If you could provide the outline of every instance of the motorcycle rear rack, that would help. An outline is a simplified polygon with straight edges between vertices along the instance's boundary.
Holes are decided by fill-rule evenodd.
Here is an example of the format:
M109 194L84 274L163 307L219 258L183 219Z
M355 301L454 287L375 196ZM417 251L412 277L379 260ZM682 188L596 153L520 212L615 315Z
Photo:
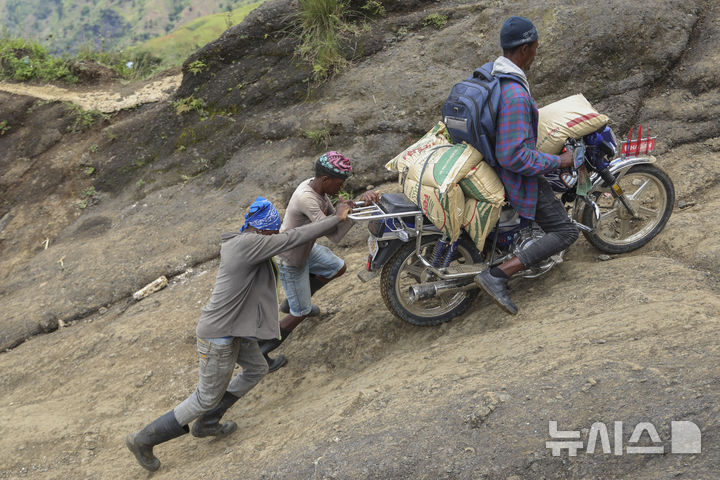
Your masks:
M348 215L348 218L357 221L361 221L380 220L412 216L419 216L422 218L423 213L421 210L417 210L394 213L385 213L374 201L371 205L367 205L363 202L356 202L355 206L352 213Z
M407 242L410 240L407 233L401 239L400 232L407 232L407 230L413 230L416 238L416 249L415 254L423 265L436 276L441 279L445 280L465 278L476 275L488 267L484 264L461 266L439 269L431 264L422 254L423 220L423 212L420 210L399 212L395 213L387 213L380 208L376 203L368 204L367 205L363 202L356 202L353 212L347 217L356 221L366 221L377 220L398 219L398 222L393 221L391 225L387 225L402 241ZM415 228L407 227L400 217L408 217L415 216ZM400 225L396 225L399 221Z

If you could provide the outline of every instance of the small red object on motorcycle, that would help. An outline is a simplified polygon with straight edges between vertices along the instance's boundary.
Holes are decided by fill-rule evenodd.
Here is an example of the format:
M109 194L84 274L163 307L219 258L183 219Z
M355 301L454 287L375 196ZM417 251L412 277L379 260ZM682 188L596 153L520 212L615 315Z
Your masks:
M642 126L640 125L637 129L638 131L636 139L633 138L635 129L631 128L628 134L628 140L621 142L621 156L635 156L643 154L648 154L654 150L656 137L650 137L649 132L649 125L647 128L648 133L646 137L642 139Z

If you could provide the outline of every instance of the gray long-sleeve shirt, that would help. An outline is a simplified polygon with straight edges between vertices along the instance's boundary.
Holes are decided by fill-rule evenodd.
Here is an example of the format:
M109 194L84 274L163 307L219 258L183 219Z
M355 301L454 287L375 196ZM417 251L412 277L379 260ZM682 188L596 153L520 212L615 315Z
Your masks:
M313 240L334 230L339 224L338 218L333 215L315 223L273 235L263 235L253 232L223 234L222 239L220 264L214 288L208 303L203 309L196 331L197 336L203 338L214 338L227 336L250 337L261 339L279 338L277 283L277 279L272 259L277 254Z

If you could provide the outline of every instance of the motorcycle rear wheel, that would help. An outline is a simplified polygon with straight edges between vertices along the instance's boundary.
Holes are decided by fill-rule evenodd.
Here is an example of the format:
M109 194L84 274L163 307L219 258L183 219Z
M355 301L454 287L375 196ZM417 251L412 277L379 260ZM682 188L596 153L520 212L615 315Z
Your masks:
M639 217L638 219L632 218L621 202L610 194L609 187L596 192L595 200L600 208L601 216L596 226L592 210L586 207L583 214L583 224L596 227L593 232L582 232L588 241L600 250L607 253L626 253L637 249L646 244L664 228L673 210L675 196L673 183L666 173L654 165L644 164L631 167L619 180L620 185Z
M427 278L427 271L415 255L416 242L412 241L398 250L383 267L381 275L381 291L384 302L389 311L402 320L417 326L434 326L448 321L467 311L479 293L479 289L441 293L432 298L409 303L409 287L417 284L424 283ZM461 264L467 265L482 262L482 256L472 241L463 235L460 240L455 258L450 265ZM423 237L423 256L429 259L439 236Z

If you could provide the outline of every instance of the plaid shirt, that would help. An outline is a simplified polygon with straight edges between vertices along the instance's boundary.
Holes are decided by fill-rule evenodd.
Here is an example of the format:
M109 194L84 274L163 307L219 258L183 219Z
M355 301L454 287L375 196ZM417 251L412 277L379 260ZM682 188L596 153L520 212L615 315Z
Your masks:
M505 188L508 199L512 207L524 218L534 220L538 194L538 182L536 177L552 171L560 166L559 156L542 153L536 150L538 122L538 110L535 102L524 87L520 83L510 80L502 80L502 98L498 118L496 144L497 172Z

